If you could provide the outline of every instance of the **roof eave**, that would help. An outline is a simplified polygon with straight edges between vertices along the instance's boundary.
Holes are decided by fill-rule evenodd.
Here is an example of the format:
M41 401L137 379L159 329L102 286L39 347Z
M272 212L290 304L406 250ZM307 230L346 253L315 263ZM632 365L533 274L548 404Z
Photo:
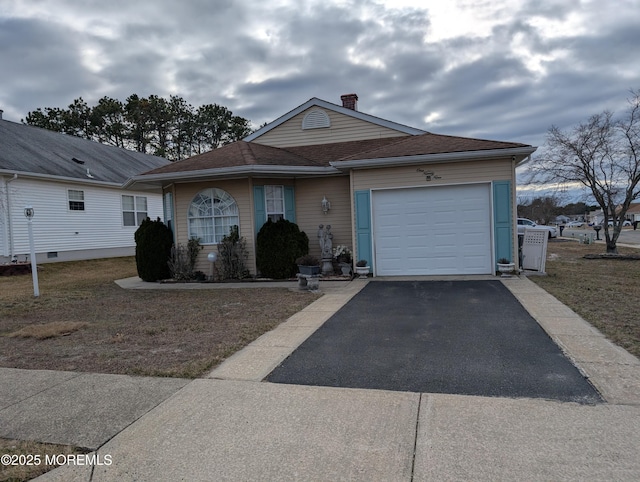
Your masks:
M122 183L107 181L103 181L87 178L85 179L65 176L61 176L48 174L14 170L0 169L0 175L7 175L12 176L16 175L22 178L34 179L50 181L96 185L98 186L122 188Z
M431 154L368 159L360 159L330 162L330 165L337 169L344 170L366 168L394 167L401 165L409 165L419 163L434 163L457 162L494 159L501 158L510 157L515 161L517 165L530 156L538 148L531 146L524 146L522 147L472 151L454 152Z
M163 185L167 183L183 181L193 181L224 178L237 178L254 176L271 177L287 177L291 176L300 177L328 176L341 174L341 171L332 167L316 166L292 166L252 165L250 166L240 166L189 171L139 175L131 178L123 185L124 189L131 189L139 183L158 185Z

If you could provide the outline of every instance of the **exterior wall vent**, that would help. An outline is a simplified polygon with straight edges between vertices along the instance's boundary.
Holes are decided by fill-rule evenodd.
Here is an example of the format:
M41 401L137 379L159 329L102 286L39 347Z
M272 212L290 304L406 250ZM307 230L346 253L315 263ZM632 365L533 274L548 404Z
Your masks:
M326 112L322 110L318 109L314 109L305 115L302 122L302 129L304 130L309 129L326 128L330 127L330 119Z

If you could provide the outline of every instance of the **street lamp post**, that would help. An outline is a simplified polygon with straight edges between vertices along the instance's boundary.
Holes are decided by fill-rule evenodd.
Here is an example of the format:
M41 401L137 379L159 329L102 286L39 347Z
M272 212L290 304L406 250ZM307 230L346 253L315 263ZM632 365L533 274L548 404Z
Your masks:
M32 220L34 216L34 210L32 206L26 206L24 209L24 214L27 220L28 224L28 233L30 249L31 266L33 283L34 289L34 296L38 298L39 294L38 277L36 259L32 224Z

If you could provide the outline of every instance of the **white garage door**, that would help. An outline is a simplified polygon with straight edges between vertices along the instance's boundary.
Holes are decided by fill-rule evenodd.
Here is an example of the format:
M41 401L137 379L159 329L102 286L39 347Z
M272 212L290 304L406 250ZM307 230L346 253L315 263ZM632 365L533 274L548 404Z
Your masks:
M377 275L427 275L450 274L490 274L492 270L491 241L490 188L489 184L417 188L373 191L373 224L375 259L375 270Z

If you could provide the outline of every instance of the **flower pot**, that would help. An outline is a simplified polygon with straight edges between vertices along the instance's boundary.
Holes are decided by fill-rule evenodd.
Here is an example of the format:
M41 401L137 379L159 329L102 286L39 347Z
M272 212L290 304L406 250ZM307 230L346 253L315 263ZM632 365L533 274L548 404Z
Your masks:
M320 273L320 266L319 266L298 265L298 269L300 274L307 275L319 275Z
M341 269L342 275L350 275L351 273L351 265L347 263L341 262L339 265Z
M366 279L370 271L370 267L368 266L362 267L358 267L358 266L354 269L356 269L356 273L358 274L360 279Z
M510 277L511 275L515 270L515 263L509 263L505 264L499 263L497 264L498 270L501 274L501 277Z

